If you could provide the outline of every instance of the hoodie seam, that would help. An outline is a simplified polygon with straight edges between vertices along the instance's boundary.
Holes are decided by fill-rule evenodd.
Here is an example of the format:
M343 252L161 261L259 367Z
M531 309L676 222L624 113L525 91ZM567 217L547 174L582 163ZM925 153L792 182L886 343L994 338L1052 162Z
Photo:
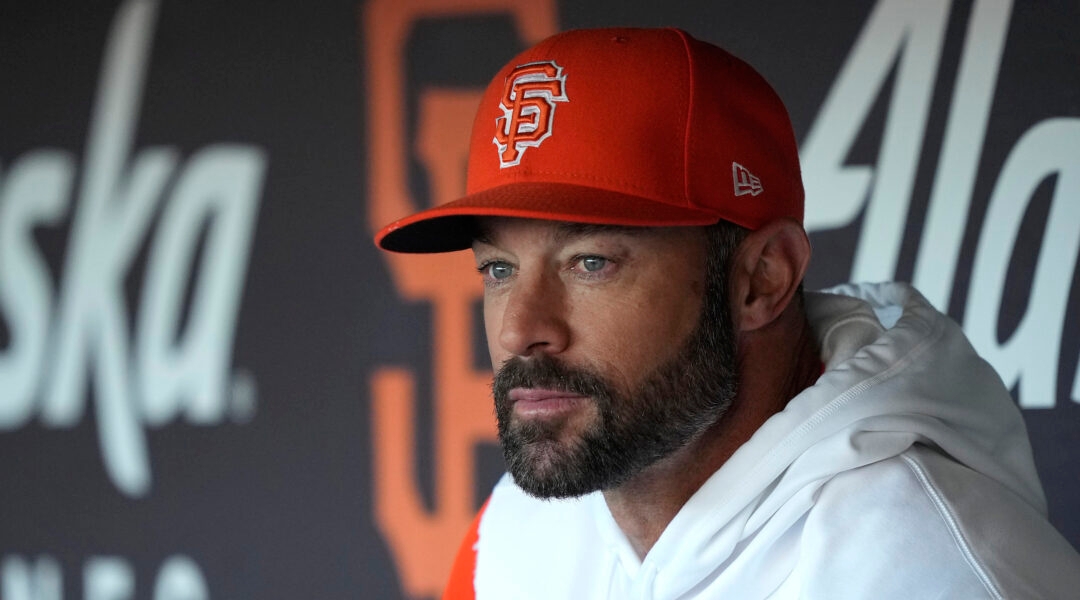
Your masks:
M951 509L945 501L937 488L916 460L906 454L899 455L913 473L938 513L962 555L974 574L995 600L1003 600L1004 597L987 572L985 567L972 550Z
M905 354L894 361L889 367L873 376L858 383L846 390L812 415L786 439L782 442L781 447L785 448L817 427L820 422L857 397L863 394L868 390L896 376L901 370L909 365L930 347L940 340L944 332L944 327L939 323L935 323L926 338Z

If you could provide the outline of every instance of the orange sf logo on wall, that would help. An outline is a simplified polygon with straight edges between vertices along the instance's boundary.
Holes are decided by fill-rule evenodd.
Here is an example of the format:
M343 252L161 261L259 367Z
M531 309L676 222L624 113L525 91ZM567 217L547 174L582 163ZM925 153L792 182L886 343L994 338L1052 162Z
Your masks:
M550 61L522 65L514 68L508 76L500 107L504 114L496 119L496 133L494 141L499 150L501 168L518 165L526 148L537 147L552 134L552 126L555 110L555 102L564 102L568 100L564 92L565 80L562 70L556 63Z
M419 377L412 365L380 366L371 378L374 509L375 520L390 549L405 593L414 598L439 596L446 581L455 551L476 512L474 448L495 441L489 386L492 373L473 369L473 307L481 292L478 278L447 276L475 268L467 252L419 256L383 253L395 287L402 302L429 304L432 313L431 372L421 375L431 382L432 397L434 502L431 508L426 507L417 481L416 382ZM504 14L512 18L522 40L529 45L556 32L554 0L371 0L364 7L360 32L365 45L369 175L367 221L372 233L385 224L430 205L444 203L464 193L463 166L466 162L471 122L483 90L432 86L418 89L414 104L405 97L406 45L414 24L420 20ZM413 198L408 177L411 161L421 164L428 179L431 198ZM404 112L409 105L417 107L415 116ZM409 118L417 119L413 128L407 127Z

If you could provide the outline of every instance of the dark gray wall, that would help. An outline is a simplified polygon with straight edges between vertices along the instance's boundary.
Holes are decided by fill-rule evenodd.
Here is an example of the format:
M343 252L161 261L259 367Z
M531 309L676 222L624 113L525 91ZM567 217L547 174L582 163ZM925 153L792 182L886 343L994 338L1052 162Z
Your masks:
M460 127L468 127L469 100L505 60L536 38L559 29L606 25L673 25L726 47L758 67L787 101L802 146L815 258L807 285L820 287L853 279L913 280L960 323L1002 375L1025 412L1055 525L1080 546L1080 316L1076 266L1080 245L1080 40L1073 34L1080 12L1075 2L796 2L508 2L502 10L471 8L477 2L188 2L7 3L0 15L0 459L0 598L385 598L434 595L463 526L502 469L491 431L475 285L466 271L446 274L438 290L408 290L412 262L394 263L374 249L369 234L401 204L427 205L460 176ZM441 110L432 124L420 126L427 109Z

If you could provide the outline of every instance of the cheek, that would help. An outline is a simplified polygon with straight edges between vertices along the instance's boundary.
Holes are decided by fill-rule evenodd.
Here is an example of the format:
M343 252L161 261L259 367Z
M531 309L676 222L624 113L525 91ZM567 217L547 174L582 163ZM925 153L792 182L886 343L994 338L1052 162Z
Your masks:
M485 296L483 303L483 319L487 346L490 358L493 368L497 370L499 367L508 357L499 344L499 335L503 313L503 306Z
M639 329L642 334L647 334L657 339L660 345L673 345L689 335L697 325L703 305L704 281L686 273L658 275L651 285L638 286L638 293L625 295L627 302L633 305L627 307L628 316L626 325Z
M574 330L579 333L580 350L588 355L589 360L621 373L624 380L633 381L674 356L696 328L700 317L702 302L700 286L653 287L651 292L622 294L613 300L609 300L601 311L594 306L588 311L578 310Z

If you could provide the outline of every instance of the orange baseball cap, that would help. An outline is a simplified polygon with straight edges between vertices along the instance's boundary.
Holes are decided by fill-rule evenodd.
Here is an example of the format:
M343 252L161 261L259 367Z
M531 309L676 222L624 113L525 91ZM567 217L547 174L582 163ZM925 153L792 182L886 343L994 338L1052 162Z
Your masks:
M796 143L786 108L770 85L749 65L716 46L695 39L679 29L616 29L571 30L548 38L514 58L494 77L483 95L471 134L466 196L395 221L376 233L375 243L385 250L419 253L453 251L472 247L475 216L503 216L630 226L709 225L723 219L753 230L776 218L789 217L803 222L804 197Z

